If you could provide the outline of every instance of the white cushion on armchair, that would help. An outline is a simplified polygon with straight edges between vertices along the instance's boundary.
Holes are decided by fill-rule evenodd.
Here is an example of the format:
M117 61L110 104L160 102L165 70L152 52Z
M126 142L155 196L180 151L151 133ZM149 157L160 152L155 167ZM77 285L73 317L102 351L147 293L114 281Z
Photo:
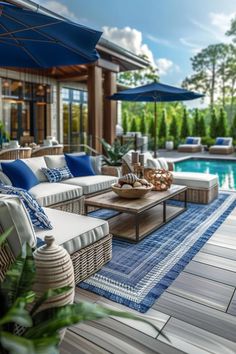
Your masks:
M32 247L36 247L36 238L34 230L29 215L26 210L23 204L17 196L3 195L2 193L0 196L0 222L1 228L5 231L12 227L13 227L13 230L9 236L8 241L14 255L17 256L21 250L22 245L25 241Z

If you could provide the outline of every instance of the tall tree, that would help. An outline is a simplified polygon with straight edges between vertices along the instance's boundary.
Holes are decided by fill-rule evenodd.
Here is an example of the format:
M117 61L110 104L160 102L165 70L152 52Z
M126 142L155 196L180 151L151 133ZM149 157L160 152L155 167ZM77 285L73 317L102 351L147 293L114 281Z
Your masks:
M199 131L198 133L200 137L204 137L207 136L206 126L205 121L203 114L200 116L199 123Z
M235 141L236 139L236 115L235 113L234 117L231 127L230 135L232 136Z
M143 134L141 135L145 135L147 132L147 118L144 111L143 112L141 117L140 126L140 132Z
M218 122L215 109L213 108L211 111L210 128L210 135L212 138L216 138L218 133L217 131L218 129Z
M166 138L167 134L166 116L166 110L163 109L160 122L159 132L158 134L159 138Z
M190 132L188 118L188 114L186 108L184 108L183 116L182 119L181 132L180 134L181 138L185 138L190 135Z
M124 134L126 134L127 133L129 129L128 118L128 114L127 110L125 110L122 115L122 125Z
M199 110L197 109L195 109L193 120L193 124L192 133L193 136L198 136L199 134Z
M226 114L223 108L220 109L220 110L218 122L217 129L217 134L218 136L223 137L227 136L228 127L227 126L227 121Z
M226 45L222 43L210 45L197 54L191 59L193 71L196 73L190 77L186 78L183 82L184 87L192 88L197 90L201 89L205 93L210 96L210 102L212 108L215 101L215 95L217 88L217 82L219 74L224 75L224 96L225 94L225 66L221 63L225 62L225 57Z
M133 132L137 132L138 130L137 119L134 117L133 117L131 122L130 131Z
M176 115L174 114L172 117L172 118L169 128L169 132L170 136L173 136L174 138L174 139L178 140L179 134L179 129L178 127Z
M153 138L155 134L155 130L154 127L155 129L154 120L152 117L149 122L149 126L148 129L149 135Z

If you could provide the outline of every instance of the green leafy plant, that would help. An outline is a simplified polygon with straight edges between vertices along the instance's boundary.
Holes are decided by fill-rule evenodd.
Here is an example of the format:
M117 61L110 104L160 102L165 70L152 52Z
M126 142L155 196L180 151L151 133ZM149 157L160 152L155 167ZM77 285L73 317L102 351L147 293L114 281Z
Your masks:
M103 156L104 161L109 165L112 166L121 166L122 162L122 158L124 154L125 154L130 150L132 146L132 142L128 142L128 143L122 145L120 141L117 139L111 144L107 143L104 139L102 139L100 140L106 155Z
M115 316L143 321L149 324L158 331L156 327L148 321L131 313L112 310L95 304L84 302L52 308L40 310L45 301L70 290L68 286L56 289L50 289L39 298L33 290L36 272L32 251L29 245L24 244L22 248L22 252L10 266L0 287L0 299L1 303L0 314L0 353L17 354L59 354L60 330L77 323L90 320L96 320L111 316ZM2 247L10 231L0 236L0 247ZM16 326L20 326L23 331L22 335L17 335Z

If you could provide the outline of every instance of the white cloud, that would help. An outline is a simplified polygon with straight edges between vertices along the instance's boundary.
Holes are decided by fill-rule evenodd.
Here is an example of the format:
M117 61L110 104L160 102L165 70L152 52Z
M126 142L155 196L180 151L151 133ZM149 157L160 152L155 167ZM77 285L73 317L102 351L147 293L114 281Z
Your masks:
M74 13L69 10L67 6L63 4L58 1L54 0L49 0L47 1L43 1L43 6L59 15L67 18L71 20L76 21L77 19Z
M192 41L187 38L181 37L179 40L181 44L182 44L190 49L191 53L195 55L196 54L202 50L202 47L197 43L192 42Z
M158 67L160 76L165 76L169 71L173 70L174 66L174 63L170 60L166 58L160 58L156 60L157 66Z
M147 44L143 43L143 37L141 32L136 29L128 27L121 28L104 26L102 29L104 38L106 38L126 49L136 54L137 55L146 55L148 59L154 67L155 66L156 66L153 54Z
M211 23L214 26L223 34L225 34L228 29L229 31L231 20L235 17L236 13L236 12L229 14L228 15L224 13L215 13L211 12L209 15Z
M146 37L153 42L170 48L175 48L176 46L168 40L163 38L152 36L154 35L148 34L147 33Z

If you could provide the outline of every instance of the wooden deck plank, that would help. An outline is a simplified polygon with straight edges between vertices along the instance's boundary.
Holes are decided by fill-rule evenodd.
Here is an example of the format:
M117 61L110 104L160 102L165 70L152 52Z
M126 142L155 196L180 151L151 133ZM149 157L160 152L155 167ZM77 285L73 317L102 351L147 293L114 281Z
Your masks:
M194 261L192 261L185 267L184 272L190 273L198 276L212 280L228 285L235 287L236 287L236 273L234 272L208 265L207 264Z
M236 272L236 261L221 257L204 253L203 252L199 252L193 259L195 261L210 265L227 270L234 272Z
M206 354L210 353L219 354L231 354L236 353L236 343L225 339L221 337L206 331L200 328L186 323L175 318L171 318L168 322L163 331L168 337L171 341L172 345L177 348L188 353L195 354ZM161 335L157 338L165 342L166 342L166 338L165 340Z
M126 325L122 324L114 319L109 318L98 321L92 321L88 324L83 324L76 326L72 327L72 331L95 343L98 343L99 347L104 349L111 353L118 354L125 354L132 353L139 354L143 353L148 354L155 354L159 353L168 354L179 354L183 352L171 347L170 345L148 336Z
M155 338L156 333L149 330L136 322L113 318L83 324L75 326L68 330L60 348L60 354L136 354L147 353L178 354L182 353L201 354L211 353L217 354L236 353L236 341L235 337L236 319L236 295L235 291L236 283L236 236L235 232L236 208L206 244L169 288L156 302L153 307L143 316L150 316L152 321L168 335L171 341L171 345L160 335ZM76 301L85 300L111 306L117 309L139 313L124 306L113 302L97 295L81 289L76 289ZM228 308L225 307L228 300Z
M227 312L232 315L236 316L236 291L235 291L231 301Z
M177 278L174 282L166 291L174 294L193 301L212 307L221 311L226 311L233 294L234 288L230 286L211 280L194 275L188 273L182 272Z
M153 308L185 322L203 329L219 336L221 336L231 341L235 342L236 317L209 307L167 292L165 292L157 301L154 305Z
M226 247L215 245L212 243L207 242L201 249L201 252L210 254L218 256L229 259L236 260L236 254L235 249L232 249L228 247Z

